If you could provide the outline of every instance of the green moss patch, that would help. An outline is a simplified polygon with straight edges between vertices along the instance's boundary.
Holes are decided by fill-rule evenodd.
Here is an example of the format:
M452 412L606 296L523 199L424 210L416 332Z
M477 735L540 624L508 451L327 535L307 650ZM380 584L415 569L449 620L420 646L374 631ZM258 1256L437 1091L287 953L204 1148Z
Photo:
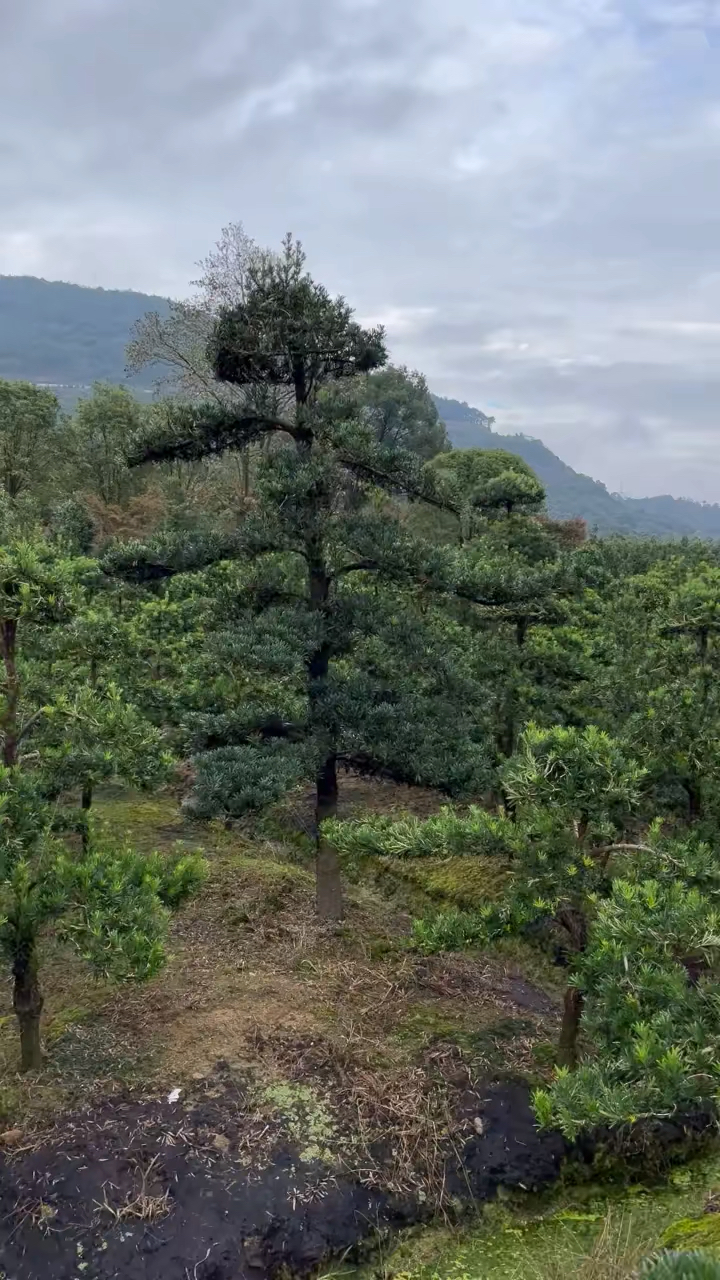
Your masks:
M661 1242L664 1247L681 1251L705 1250L720 1258L720 1213L708 1213L699 1218L683 1218L670 1226L663 1234Z
M329 1110L314 1090L309 1086L293 1082L277 1082L266 1087L261 1093L261 1101L280 1117L289 1138L299 1149L299 1159L305 1163L317 1161L332 1164L335 1158L332 1150L333 1142L337 1140L337 1130Z
M435 903L445 903L469 910L501 898L508 880L508 871L505 865L497 859L479 856L415 860L383 859L384 869L391 879L412 886L424 897Z
M717 1257L715 1240L720 1237L720 1213L698 1216L717 1177L719 1166L717 1157L676 1170L663 1185L634 1185L624 1189L592 1186L554 1191L547 1196L487 1205L474 1224L460 1228L436 1227L410 1233L385 1260L383 1271L395 1280L571 1280L638 1280L642 1261L664 1247L690 1252L699 1248ZM359 1280L370 1280L370 1273L362 1271Z
M117 835L128 833L135 847L144 850L162 849L172 845L189 832L176 800L172 795L155 794L151 797L138 793L126 793L117 794L102 792L94 799L92 814L97 820L108 824Z

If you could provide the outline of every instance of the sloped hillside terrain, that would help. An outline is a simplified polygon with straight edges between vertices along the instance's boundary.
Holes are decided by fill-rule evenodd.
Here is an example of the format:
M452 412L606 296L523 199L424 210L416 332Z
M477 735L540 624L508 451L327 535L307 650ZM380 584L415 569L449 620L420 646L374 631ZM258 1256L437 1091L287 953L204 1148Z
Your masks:
M0 377L52 384L64 409L70 411L96 380L125 384L125 350L133 324L148 311L167 312L168 299L129 291L96 289L27 277L0 276ZM583 518L591 530L666 537L699 536L705 538L720 538L720 507L666 495L631 500L610 493L604 485L571 469L539 440L527 435L503 435L492 429L484 412L455 400L435 397L438 408L455 448L501 448L525 458L547 488L549 513L559 519ZM149 399L151 378L147 375L129 381L140 399Z
M147 311L156 310L163 314L167 311L167 299L128 291L93 289L62 282L51 282L31 277L0 276L0 377L72 386L90 386L94 381L125 382L125 350L131 328Z
M603 484L575 471L563 462L538 439L523 434L503 435L494 429L489 418L479 410L458 401L435 397L439 412L454 446L458 448L486 448L503 449L523 457L546 487L548 510L556 519L571 519L579 516L586 521L590 530L601 534L618 533L665 537L698 537L710 539L720 538L720 505L701 503L668 495L637 499L611 494Z
M142 988L119 990L89 977L59 940L50 938L45 956L47 1069L40 1077L15 1075L17 1047L10 1007L0 1007L3 1130L0 1134L0 1251L7 1274L18 1280L129 1277L212 1280L312 1273L325 1259L358 1249L379 1230L402 1227L460 1203L492 1198L498 1187L540 1187L557 1179L567 1147L559 1134L538 1134L529 1103L529 1083L544 1074L534 1047L556 1033L560 1006L552 965L526 968L531 951L424 958L407 951L408 908L439 900L432 879L405 881L405 867L385 865L351 891L346 923L337 931L317 924L311 863L304 830L306 797L299 795L256 829L201 828L186 821L171 794L148 798L110 788L100 799L99 813L141 848L202 847L211 865L206 886L174 923L171 962L161 977ZM431 793L358 781L347 783L344 813L413 808L419 814L433 812L440 800ZM459 878L449 891L479 902L495 888L476 876L468 886Z

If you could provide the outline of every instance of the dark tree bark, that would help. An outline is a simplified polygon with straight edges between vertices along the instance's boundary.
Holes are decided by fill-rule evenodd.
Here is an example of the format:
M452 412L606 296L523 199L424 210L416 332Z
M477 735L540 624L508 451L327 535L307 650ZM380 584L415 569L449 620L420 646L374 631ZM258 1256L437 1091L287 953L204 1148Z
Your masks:
M0 624L0 644L5 671L5 706L1 723L3 738L2 752L4 766L13 767L17 762L19 734L18 721L19 699L19 678L16 661L17 622L15 618L5 618Z
M564 998L563 1016L558 1046L558 1062L574 1071L578 1062L578 1043L584 1004L584 994L577 988L573 986L567 988ZM558 914L558 921L568 932L571 951L576 955L582 954L587 947L588 933L588 922L583 912L576 907L568 907Z
M338 797L337 764L335 755L330 755L325 761L316 780L316 897L318 916L324 921L339 921L343 914L343 894L339 860L337 850L323 835L323 823L336 815Z
M81 809L83 814L82 837L83 852L87 851L89 843L89 824L88 820L93 798L93 783L87 779L83 784L81 796ZM93 655L90 662L89 685L93 690L97 688L98 680L98 668L97 657Z
M89 812L92 806L93 792L93 788L92 783L86 782L82 788L81 801L81 808L83 817L81 831L82 848L83 852L87 852L89 847Z
M38 979L38 959L34 940L22 944L17 952L13 965L14 988L13 993L13 1006L19 1025L21 1045L21 1069L25 1071L41 1069L43 1062L40 1029L41 1014L44 1002Z
M316 776L315 832L316 838L316 897L318 916L324 920L340 920L343 913L343 898L338 855L336 850L324 837L323 828L325 821L336 816L338 796L337 759L335 750L329 750ZM329 671L330 653L328 645L322 645L311 657L308 670L309 714L311 730L321 740L327 736L327 726L323 725L321 701ZM330 580L323 574L323 583L311 584L311 596L316 591L326 601Z
M316 843L316 904L319 918L328 921L341 920L343 913L343 894L337 850L324 838L323 827L326 820L336 816L338 793L336 743L332 743L332 727L325 723L323 703L330 667L331 647L324 639L309 658L307 670L310 733L321 742L330 740L325 758L316 777L316 802L315 821ZM327 617L332 583L332 578L327 566L323 537L316 521L315 528L309 528L305 541L310 609L324 621ZM306 389L304 369L295 372L295 388L298 417L302 426ZM298 440L297 448L300 454L309 457L312 450L312 435L308 430L306 438ZM328 505L329 495L320 491L313 496L320 513Z
M684 785L688 798L688 817L691 822L697 822L702 816L703 806L701 784L695 779L691 778L686 780Z
M568 987L565 993L563 1014L558 1049L558 1063L572 1070L576 1068L578 1061L578 1042L583 1010L583 994L577 987Z

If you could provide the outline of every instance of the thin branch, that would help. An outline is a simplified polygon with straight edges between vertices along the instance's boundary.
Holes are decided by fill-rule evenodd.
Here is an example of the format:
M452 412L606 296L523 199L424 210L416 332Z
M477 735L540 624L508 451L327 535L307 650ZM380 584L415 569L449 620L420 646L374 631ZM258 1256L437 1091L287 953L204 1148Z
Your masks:
M601 848L595 851L602 859L601 865L603 869L607 868L611 855L616 852L628 851L633 852L644 852L657 856L657 851L646 845L623 842Z
M17 741L19 745L31 730L42 718L46 713L46 707L41 707L29 718L20 730L17 736Z
M624 851L634 851L650 853L654 855L657 854L657 850L643 844L638 844L622 842L598 849L598 852L608 856L615 852Z
M390 484L403 491L414 500L421 500L441 510L457 514L456 507L448 501L444 501L427 492L420 484L413 484L399 472L394 473L389 469L384 469L361 458L355 457L340 453L338 456L341 463L349 468L386 484Z
M343 576L352 572L361 571L377 571L381 568L377 561L368 560L361 561L343 566L332 574L333 579L338 579Z

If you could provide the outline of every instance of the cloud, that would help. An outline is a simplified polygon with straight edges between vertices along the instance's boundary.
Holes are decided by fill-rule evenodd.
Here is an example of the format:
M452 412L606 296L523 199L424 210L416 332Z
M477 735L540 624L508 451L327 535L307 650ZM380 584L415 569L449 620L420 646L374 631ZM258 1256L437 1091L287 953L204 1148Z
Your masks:
M350 299L363 317L385 318L396 359L421 367L438 392L493 407L499 429L539 435L569 462L630 493L669 490L720 501L718 374L720 294L716 217L720 201L720 0L415 0L204 0L25 0L0 18L0 270L184 295L195 268L227 221L241 219L256 240L276 244L288 228L303 237L314 273Z

